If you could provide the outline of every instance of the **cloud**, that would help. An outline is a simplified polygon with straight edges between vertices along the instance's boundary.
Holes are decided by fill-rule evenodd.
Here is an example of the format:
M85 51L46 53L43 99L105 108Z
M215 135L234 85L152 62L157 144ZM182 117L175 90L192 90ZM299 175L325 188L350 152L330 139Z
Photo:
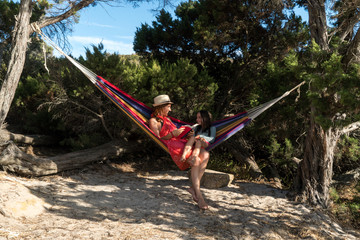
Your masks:
M116 36L116 38L120 39L124 39L131 40L131 41L135 38L132 36Z
M119 29L119 27L112 25L98 24L99 23L84 22L86 23L81 23L85 25L98 27L105 28Z
M82 55L84 55L85 49L85 47L91 49L91 45L95 45L95 46L101 43L104 45L104 49L108 52L110 52L122 54L132 54L134 53L133 49L133 45L132 42L128 41L118 41L110 40L98 37L84 36L71 36L70 38L69 36L69 41L73 48L73 49L77 49L72 53L75 57L76 56L75 51L76 53L81 52L83 52ZM123 37L123 39L127 39L131 39L127 37ZM77 48L81 48L81 50L82 51L79 51L80 49Z

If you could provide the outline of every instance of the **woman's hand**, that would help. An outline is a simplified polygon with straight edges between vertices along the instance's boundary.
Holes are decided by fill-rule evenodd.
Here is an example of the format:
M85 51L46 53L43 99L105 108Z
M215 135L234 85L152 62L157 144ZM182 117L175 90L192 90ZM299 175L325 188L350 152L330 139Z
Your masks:
M198 139L196 140L201 142L201 146L204 148L208 147L209 144L208 143L204 138L198 137L200 138L196 138Z
M194 136L194 130L190 130L192 131L189 131L185 138L187 140L188 140L192 137Z
M172 134L172 136L177 137L185 130L182 128L180 129L176 129L171 132Z
M189 131L189 133L187 135L189 138L193 136L194 134L194 130L193 130Z

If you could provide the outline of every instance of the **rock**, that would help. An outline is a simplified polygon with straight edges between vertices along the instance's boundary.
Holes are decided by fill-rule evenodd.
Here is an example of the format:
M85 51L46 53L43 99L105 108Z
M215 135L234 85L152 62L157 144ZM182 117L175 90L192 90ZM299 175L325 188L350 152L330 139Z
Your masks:
M204 174L200 182L201 186L209 189L215 189L223 187L229 186L234 179L234 175L232 174L216 171L208 169L206 169ZM191 169L188 173L188 176L191 182Z
M26 217L29 218L36 217L44 211L44 201L36 196L25 186L18 182L12 180L4 179L3 176L0 176L0 204L1 214L7 217L18 218Z

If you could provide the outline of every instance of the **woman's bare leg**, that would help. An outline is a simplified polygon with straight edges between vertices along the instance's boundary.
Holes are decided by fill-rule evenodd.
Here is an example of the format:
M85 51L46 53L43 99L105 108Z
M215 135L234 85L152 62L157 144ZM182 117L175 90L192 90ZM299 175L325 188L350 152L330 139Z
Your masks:
M196 194L194 189L191 185L190 187L187 191L192 195L192 197L195 202L198 202L198 197L197 199Z
M195 194L195 196L198 200L198 205L200 209L208 209L208 206L205 201L200 190L200 181L205 171L209 158L209 154L206 150L202 149L201 148L199 158L196 158L195 162L191 169L192 188Z
M195 145L191 155L188 160L189 164L192 166L196 160L199 156L200 150L202 145L201 141L197 140L195 140Z
M200 154L201 154L200 156L202 160L201 163L200 167L199 176L200 180L201 180L203 176L207 166L209 159L210 155L209 152L203 149L202 150Z
M192 147L195 141L195 137L193 135L192 138L191 136L185 145L184 148L182 155L180 159L180 161L185 162L186 160L186 156Z

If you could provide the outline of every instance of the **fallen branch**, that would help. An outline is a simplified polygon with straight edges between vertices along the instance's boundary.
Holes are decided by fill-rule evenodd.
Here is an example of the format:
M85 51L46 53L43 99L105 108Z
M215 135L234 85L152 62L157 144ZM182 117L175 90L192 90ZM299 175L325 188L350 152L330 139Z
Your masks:
M13 142L9 142L0 146L3 150L0 155L0 166L2 166L4 170L16 173L25 176L42 176L54 174L67 170L69 170L81 168L91 163L99 161L105 161L117 157L126 152L130 152L135 151L137 144L133 144L132 146L121 146L120 142L116 141L113 141L106 144L93 148L45 158L29 155L20 150Z

